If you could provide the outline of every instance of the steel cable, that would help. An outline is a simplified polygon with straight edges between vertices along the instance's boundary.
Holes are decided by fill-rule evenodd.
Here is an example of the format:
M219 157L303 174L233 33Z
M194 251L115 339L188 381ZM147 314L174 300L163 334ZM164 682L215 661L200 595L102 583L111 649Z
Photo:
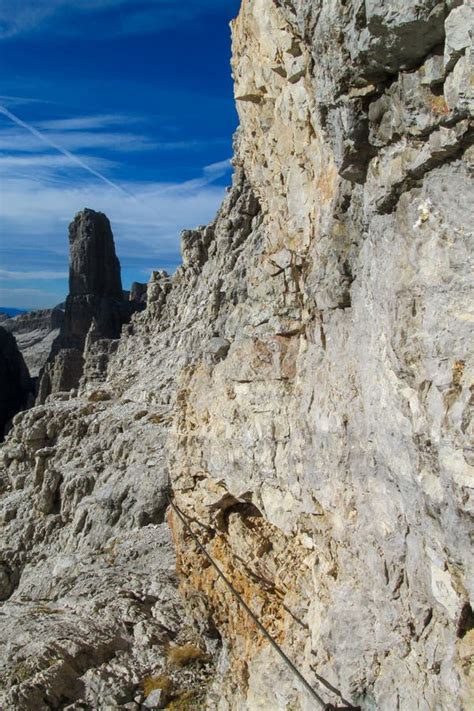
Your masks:
M176 513L197 544L199 548L209 561L225 584L257 626L259 630L264 636L305 688L324 711L336 711L340 709L346 708L352 711L360 711L360 707L338 707L331 704L327 704L319 695L281 648L273 637L263 625L228 579L200 541L188 522L185 515L173 501L169 497L169 504Z

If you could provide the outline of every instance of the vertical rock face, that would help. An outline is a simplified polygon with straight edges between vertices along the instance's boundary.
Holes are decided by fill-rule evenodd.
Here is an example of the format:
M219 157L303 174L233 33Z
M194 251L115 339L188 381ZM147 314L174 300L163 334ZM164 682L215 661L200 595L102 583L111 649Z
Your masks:
M425 0L416 3L333 0L245 0L233 28L233 73L241 125L236 138L233 185L213 224L182 233L183 264L172 277L155 271L147 288L148 305L115 343L103 388L62 402L59 398L17 417L3 450L2 586L8 625L0 629L5 650L12 639L20 640L3 662L3 705L33 710L43 698L52 706L77 701L90 708L129 708L143 674L162 673L168 631L180 636L185 615L159 556L171 557L164 517L168 487L216 562L324 700L339 704L341 696L369 711L466 711L473 706L474 599L473 562L472 349L472 161L469 2ZM185 609L211 652L223 640L214 685L208 692L208 707L220 711L309 711L314 705L209 566L175 514L168 512ZM37 600L55 614L42 616L34 611ZM93 325L85 340L96 343Z
M88 296L101 297L122 300L123 292L121 279L120 264L115 252L114 240L109 220L104 214L87 209L77 215L69 227L70 260L69 297Z
M469 274L472 252L472 89L468 87L472 35L463 30L473 11L468 2L379 3L245 0L233 26L235 94L241 122L236 157L261 208L261 222L241 249L246 275L237 283L222 273L214 332L228 341L227 353L216 358L206 348L183 372L169 447L172 478L181 507L209 529L202 535L212 553L307 676L317 684L316 672L363 709L467 709L473 704L472 655L474 651L472 549L469 543L473 512L472 403L472 280ZM209 567L203 571L176 521L175 544L191 606L197 589L228 643L228 673L218 708L312 708L312 701L297 691L283 666L274 687L276 660ZM196 237L192 260L205 274L209 252ZM337 699L321 687L328 702Z
M49 361L40 376L38 402L43 402L50 393L77 388L84 373L84 366L89 357L88 375L93 379L104 377L109 355L114 346L111 342L119 338L122 325L128 322L134 310L133 304L124 301L119 261L116 255L113 236L109 221L105 215L86 208L75 217L69 228L70 260L69 294L66 300L64 319L60 333L53 345Z
M7 319L2 324L5 329L14 335L17 343L30 373L31 377L36 378L48 359L52 346L58 335L64 319L64 310L60 306L56 308L31 312Z
M33 397L33 388L27 367L16 343L15 338L2 327L0 327L0 442L3 441L6 426L19 411L27 407L29 399Z
M138 282L133 282L130 289L129 298L132 301L139 303L145 303L147 295L147 284Z

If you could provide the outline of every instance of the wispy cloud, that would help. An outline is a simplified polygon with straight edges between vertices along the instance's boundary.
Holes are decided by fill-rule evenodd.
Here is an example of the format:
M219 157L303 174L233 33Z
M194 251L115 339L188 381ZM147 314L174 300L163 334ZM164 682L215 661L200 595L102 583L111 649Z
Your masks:
M42 131L44 136L50 139L63 148L72 151L94 149L104 149L114 153L149 152L154 151L199 150L205 147L227 144L226 139L218 138L203 140L154 141L143 135L104 131L100 132L83 130L77 131L71 130L63 131ZM14 129L0 130L0 150L13 150L17 152L38 152L44 149L43 141L39 141L37 135L29 135Z
M50 147L54 143L57 150L59 145L63 149L71 151L87 149L105 149L115 152L137 152L153 150L158 145L144 136L132 134L113 132L74 131L52 132L42 130L42 139L38 140L38 134L26 135L14 130L5 130L0 132L0 150L14 150L18 152L32 152L44 149L43 143L49 142Z
M48 26L62 34L73 34L82 30L73 19L93 13L95 17L94 30L103 36L134 34L151 32L176 26L185 21L194 19L207 12L217 12L222 11L223 0L188 0L179 4L174 0L98 0L83 0L79 3L75 0L19 0L11 2L3 2L0 6L0 38L9 38L23 33L35 31ZM60 23L55 27L53 21L67 13L71 20L67 23ZM114 9L121 12L111 13Z
M50 169L66 169L70 168L83 170L85 166L78 162L71 162L70 158L62 155L41 154L43 155L36 155L20 156L12 155L0 155L0 172L5 172L6 170L17 169L23 170L30 169L34 170L43 168ZM93 156L82 156L87 162L88 167L97 170L114 165L110 160Z
M67 288L65 280L68 257L67 226L77 212L86 206L106 213L111 221L122 269L125 288L139 273L148 275L153 268L165 268L172 271L180 262L180 234L183 229L206 223L213 217L224 195L224 187L212 184L216 174L204 168L202 177L181 183L126 183L124 188L134 190L137 200L124 200L120 194L104 183L69 181L51 185L37 181L34 176L29 174L22 178L2 177L2 192L0 196L0 234L5 238L0 244L0 261L3 268L0 272L0 303L7 306L37 308L53 306L64 298ZM18 263L28 265L29 269L24 271L18 270ZM28 283L32 288L20 288ZM52 284L58 284L56 292ZM46 292L40 287L43 282Z
M9 235L14 233L15 247L19 249L45 243L46 236L48 249L67 256L67 225L78 211L87 206L105 212L111 220L119 247L119 254L134 258L138 255L149 260L150 268L158 266L161 258L172 259L176 265L179 261L179 236L182 229L206 223L213 217L224 195L224 188L212 182L222 174L203 168L202 177L179 183L137 182L124 184L125 189L134 193L136 200L124 200L122 196L106 184L70 180L51 184L39 183L32 174L21 178L5 176L2 181L0 220L0 232L9 242ZM6 270L15 271L15 265L3 265ZM225 162L227 172L230 163Z
M101 114L97 115L82 116L59 119L40 121L37 125L40 129L60 131L67 131L72 130L77 131L99 129L105 128L114 125L126 125L141 122L141 118L129 115L117 114Z
M214 179L225 174L231 170L232 165L231 158L210 164L204 167L204 171L203 171L205 175Z
M0 231L7 239L10 231L16 239L23 234L27 243L36 236L47 235L50 245L53 238L65 249L64 237L66 225L76 212L87 206L106 212L117 227L118 234L122 235L126 250L132 255L137 252L137 244L151 256L153 252L168 261L179 262L178 239L180 230L194 224L207 222L213 215L222 197L223 189L212 184L230 170L230 160L220 161L203 167L201 177L178 183L113 181L103 172L115 164L106 158L73 153L57 140L75 136L84 139L81 148L89 144L91 136L103 136L87 130L55 132L41 131L0 105L0 111L21 130L20 141L25 133L35 146L53 148L56 152L19 154L18 150L0 157L0 169L2 180ZM85 125L105 124L109 118L104 115L94 123L95 117L86 117ZM175 148L195 142L171 142ZM101 183L92 184L87 175L97 178ZM12 145L17 150L20 143L17 139ZM0 130L0 147L5 136ZM78 119L74 117L70 121L76 126Z
M48 281L67 278L69 273L66 271L11 271L0 269L0 280L28 281L35 280L46 280Z
M130 193L124 188L108 178L102 173L89 166L86 162L57 143L48 136L38 131L35 127L21 119L5 107L0 105L0 112L9 118L12 122L28 131L39 140L60 153L71 161L84 169L85 171L90 173L116 191L129 197L134 198L133 194Z
M52 103L43 99L22 96L2 95L0 93L0 102L7 106L17 106L30 104L47 103ZM0 32L0 38L1 36L1 30Z

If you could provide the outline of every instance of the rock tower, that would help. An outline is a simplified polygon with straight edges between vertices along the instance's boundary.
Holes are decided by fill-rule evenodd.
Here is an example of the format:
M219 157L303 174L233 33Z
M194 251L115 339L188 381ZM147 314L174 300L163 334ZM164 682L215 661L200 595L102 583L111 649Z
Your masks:
M64 319L58 338L54 342L48 362L40 375L38 402L43 402L50 393L76 389L84 373L86 340L88 349L98 349L96 360L100 373L104 372L111 341L119 338L123 324L128 322L135 309L134 304L124 299L119 261L116 255L113 236L109 220L104 214L86 209L76 215L69 228L70 263L69 276L69 294L66 300Z

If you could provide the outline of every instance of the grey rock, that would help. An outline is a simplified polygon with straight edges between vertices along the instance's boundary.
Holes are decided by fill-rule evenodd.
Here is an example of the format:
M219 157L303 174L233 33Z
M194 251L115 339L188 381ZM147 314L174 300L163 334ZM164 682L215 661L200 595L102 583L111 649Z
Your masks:
M424 63L420 71L422 75L421 78L421 84L426 85L430 87L438 85L443 82L445 75L445 69L443 55L439 54L432 54Z
M444 88L444 95L446 103L449 108L462 116L474 116L474 92L472 84L473 67L472 56L467 53L459 59L455 66L453 71L447 76Z
M0 442L3 441L5 429L10 420L21 410L25 409L33 397L34 388L26 365L16 343L14 336L0 326Z
M162 689L155 689L147 696L142 705L145 709L165 709L169 698L168 694Z
M133 282L130 291L129 295L129 299L138 303L145 303L147 298L147 284L143 283Z
M121 301L123 297L123 292L120 271L120 264L116 255L113 237L109 221L105 215L90 209L86 209L76 215L69 228L70 260L69 293L70 297L95 295L94 296L114 299Z
M398 81L394 83L384 95L372 103L369 108L370 134L371 143L376 146L384 146L405 135L423 138L441 124L451 118L450 113L450 108L441 95L433 93L424 83L425 76L424 66L416 72L401 73Z
M208 227L201 230L184 230L181 235L181 249L184 267L192 267L199 270L207 260L209 246L213 239L213 234L212 227Z
M0 600L6 600L11 594L15 587L15 582L12 575L12 571L8 568L6 564L2 564L4 565L0 565ZM7 520L5 516L3 520Z
M167 503L170 489L198 536L288 654L329 703L338 701L321 678L364 711L402 709L463 711L473 706L469 666L473 651L474 564L470 539L474 511L472 461L472 175L473 152L464 99L445 100L467 50L444 78L429 60L444 52L444 18L459 2L313 2L309 0L245 0L233 28L233 73L240 121L235 143L233 183L214 222L183 234L183 263L173 276L154 271L148 286L148 307L127 324L109 357L103 382L81 383L75 396L57 396L17 417L1 453L1 563L5 572L0 631L2 706L29 710L81 702L96 709L143 702L144 679L169 673L175 688L201 691L212 676L206 704L215 711L314 709L313 703L238 606ZM201 662L170 670L167 651L186 642L220 656L216 667ZM209 357L214 338L231 344L222 358ZM92 330L88 352L103 339Z
M451 70L466 48L472 47L474 30L474 9L470 2L466 2L459 7L453 9L446 19L445 26L446 37L444 55L445 70Z
M226 357L230 347L230 343L227 339L219 337L213 337L209 343L208 351L216 362Z
M64 310L58 306L53 309L29 312L9 319L3 324L6 330L13 333L31 376L36 378L49 357L53 342L57 337L64 318Z
M387 148L381 150L378 156L370 162L365 189L365 209L369 213L373 210L383 214L389 212L397 202L401 193L437 165L460 152L465 144L465 137L469 129L468 121L461 121L452 128L441 127L430 135L428 140L417 145L405 139L393 144Z
M64 319L58 336L54 342L46 365L40 373L37 401L42 404L51 393L70 390L77 387L85 374L85 380L102 380L105 376L108 360L114 348L113 341L119 338L122 326L127 323L138 306L132 301L124 300L120 272L120 264L117 258L110 224L105 215L86 209L75 217L69 228L70 260L69 294L66 300Z
M59 488L62 480L62 476L59 472L49 469L47 473L43 478L42 486L37 501L38 509L44 513L47 514L53 513L55 510L59 511L60 505L58 494L59 494Z

